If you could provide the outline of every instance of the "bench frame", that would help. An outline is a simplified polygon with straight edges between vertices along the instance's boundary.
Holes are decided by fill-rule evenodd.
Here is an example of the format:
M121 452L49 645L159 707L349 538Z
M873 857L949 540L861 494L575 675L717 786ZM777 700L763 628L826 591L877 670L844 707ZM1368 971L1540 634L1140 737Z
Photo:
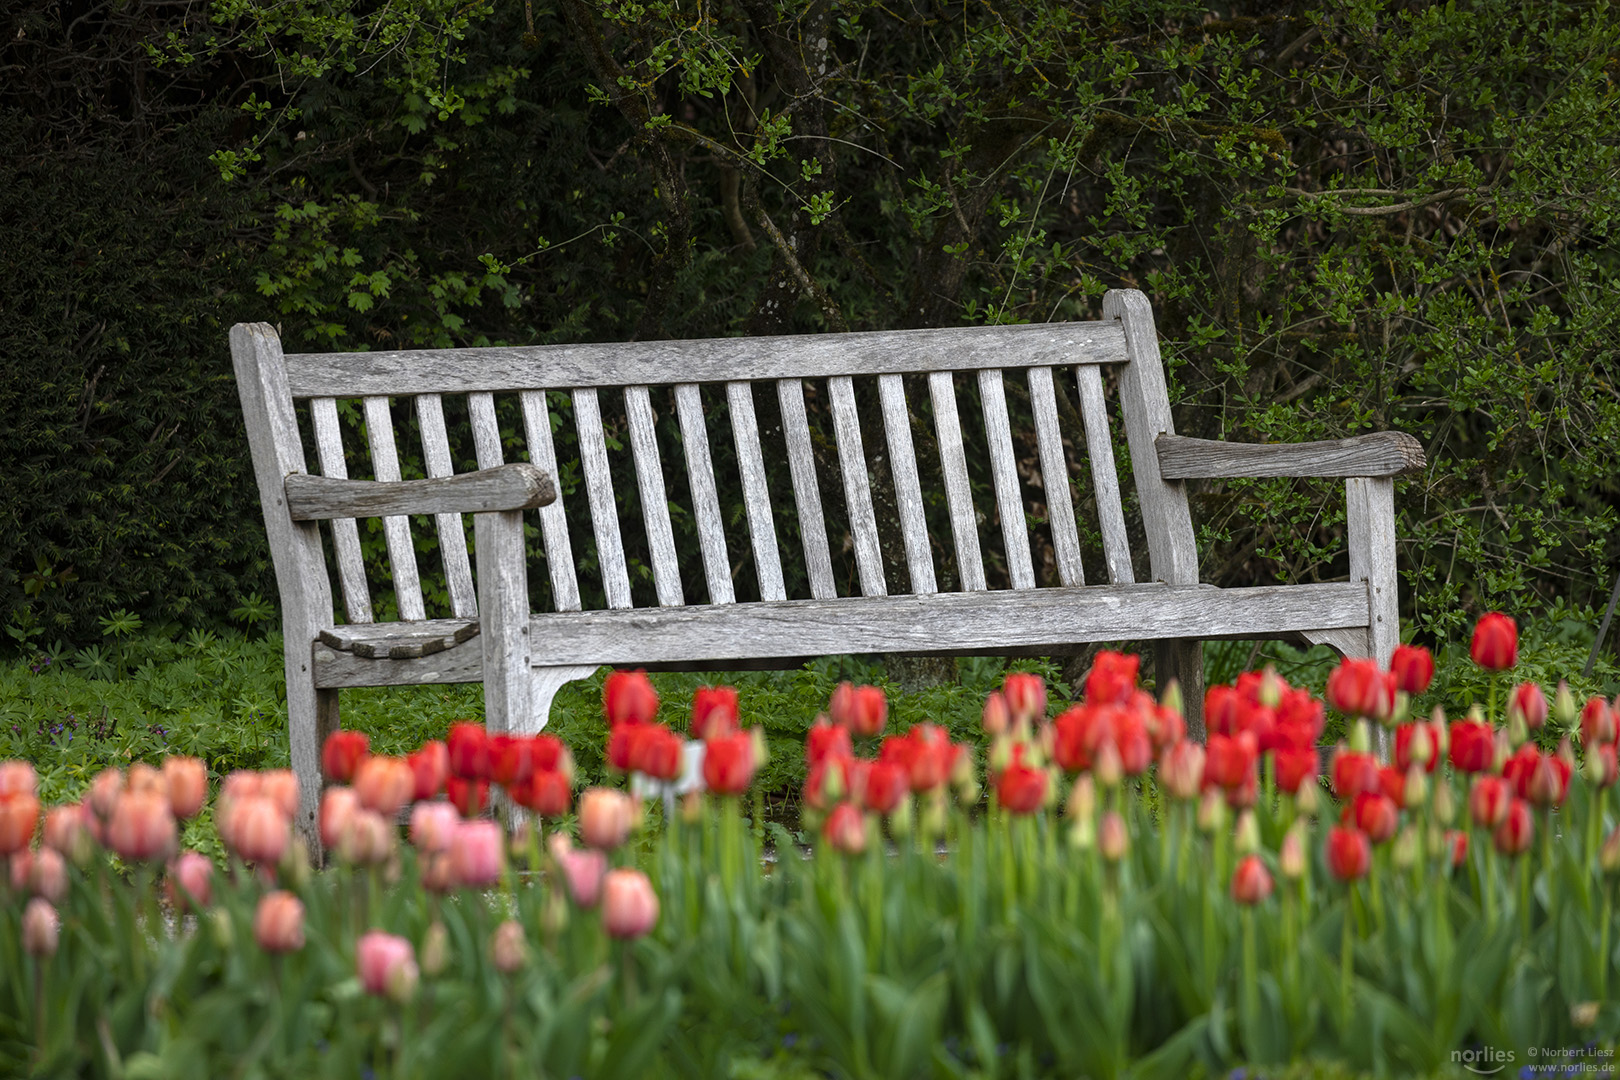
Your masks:
M1153 640L1159 681L1181 680L1194 733L1202 734L1202 639L1286 637L1388 662L1398 638L1393 477L1423 467L1417 440L1395 431L1303 445L1245 445L1175 436L1152 311L1139 291L1107 292L1102 322L745 339L390 352L284 355L271 325L242 323L231 331L234 364L281 597L292 763L301 780L300 829L316 844L321 744L338 726L341 687L482 681L492 730L539 731L557 688L606 664L683 668L785 666L827 652L1049 655L1092 641ZM1201 585L1185 482L1191 478L1345 477L1349 582L1229 589ZM659 607L632 607L597 397L599 388L623 388ZM608 610L583 611L556 476L546 392L571 393ZM725 382L761 602L735 603L698 384ZM688 603L679 577L647 386L673 383L710 603ZM812 598L786 598L750 383L776 380ZM826 379L862 595L837 596L806 421L802 379ZM902 375L927 373L962 592L937 592ZM1060 587L1036 587L1002 377L1022 367L1028 379L1041 472L1066 482L1045 485ZM1011 590L987 589L951 374L976 372ZM888 594L852 378L876 374L912 593ZM1053 367L1074 366L1110 585L1086 585L1053 389ZM1135 583L1099 365L1119 364L1118 391L1153 582ZM354 518L382 517L402 620L373 622ZM435 514L454 617L426 620L407 514ZM429 480L401 481L389 397L415 395ZM363 398L375 481L348 480L334 399ZM522 513L537 507L557 612L529 612ZM439 395L466 393L479 470L454 476ZM521 392L531 464L504 464L492 393ZM308 399L322 476L309 476L294 401ZM319 523L326 519L349 623L338 625ZM476 596L461 526L460 513L475 514Z

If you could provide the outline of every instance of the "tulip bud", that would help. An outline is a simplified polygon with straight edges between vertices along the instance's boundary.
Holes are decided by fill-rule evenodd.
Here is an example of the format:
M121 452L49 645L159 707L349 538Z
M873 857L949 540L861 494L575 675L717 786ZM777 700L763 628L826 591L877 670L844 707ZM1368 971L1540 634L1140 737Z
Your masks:
M214 867L211 860L196 851L185 851L170 865L167 888L170 901L178 911L185 911L193 900L197 906L205 908L211 903L211 884Z
M920 835L931 840L943 836L946 831L948 822L948 805L943 788L936 788L924 797L918 823Z
M1564 765L1569 773L1573 772L1577 766L1577 762L1570 737L1566 735L1560 739L1555 751L1555 755Z
M1069 831L1068 839L1071 847L1080 851L1090 851L1097 843L1097 830L1095 821L1091 819L1075 819Z
M1502 729L1496 729L1493 741L1493 758L1491 771L1496 774L1500 774L1508 760L1512 755L1513 747L1506 731Z
M1197 826L1203 832L1212 834L1224 827L1226 822L1227 809L1224 797L1219 789L1211 788L1203 793L1198 807L1196 820Z
M33 897L27 904L22 921L21 936L24 950L31 955L45 957L53 955L58 947L60 922L57 912L50 902L41 897Z
M914 825L914 802L912 798L906 797L900 800L893 812L887 816L890 831L897 839L910 836Z
M769 749L763 726L757 725L749 730L752 753L753 767L756 771L768 762L769 756Z
M1010 729L1012 720L1010 708L1004 696L999 692L993 692L986 698L982 715L982 725L985 732L993 738L1003 735Z
M226 908L222 907L210 910L208 917L208 924L214 944L222 952L229 953L235 946L235 930L230 911Z
M992 778L1006 769L1013 759L1013 741L1007 738L999 737L992 742L989 754L988 768Z
M1162 706L1180 715L1184 715L1184 695L1178 679L1173 678L1168 681L1160 700Z
M1123 767L1119 752L1112 739L1103 742L1096 752L1093 765L1093 774L1099 784L1106 788L1116 788L1123 780Z
M1586 1001L1570 1005L1571 1025L1578 1029L1590 1028L1596 1024L1600 1010L1600 1001Z
M1434 754L1434 741L1430 725L1421 723L1414 726L1412 730L1410 747L1408 752L1410 761L1414 764L1426 767Z
M1506 727L1507 738L1510 746L1515 749L1522 745L1528 740L1529 732L1525 717L1521 710L1511 707L1508 711Z
M1090 774L1082 774L1076 780L1070 792L1066 807L1066 815L1075 820L1089 821L1094 819L1097 801L1096 797L1095 782Z
M1296 821L1284 835L1279 852L1278 865L1279 871L1286 879L1296 880L1302 877L1306 871L1305 832L1303 822Z
M1603 872L1607 874L1614 874L1620 871L1620 827L1617 827L1606 839L1600 850L1599 863Z
M1403 786L1404 804L1407 809L1415 809L1423 805L1428 796L1428 774L1422 766L1414 763L1407 772Z
M1455 819L1457 808L1455 794L1449 781L1442 778L1436 781L1432 804L1432 812L1436 820L1443 826L1450 826Z
M1393 698L1393 706L1389 715L1382 718L1382 722L1385 727L1392 730L1406 722L1410 714L1411 698L1405 691L1397 690Z
M1259 828L1253 809L1244 809L1239 813L1234 830L1234 851L1238 854L1249 854L1259 850L1260 844Z
M1296 809L1301 815L1310 816L1315 816L1319 807L1320 791L1320 785L1313 781L1302 784L1296 796Z
M1273 881L1263 862L1257 855L1249 854L1242 858L1235 869L1230 885L1230 891L1234 900L1243 905L1256 905L1264 901L1273 891Z
M436 978L448 967L449 941L447 929L443 923L436 920L426 929L419 952L419 966L421 974L429 978Z
M1358 718L1354 723L1349 742L1349 747L1352 752L1361 753L1370 753L1372 744L1370 726L1364 718Z
M542 902L540 921L541 930L549 941L553 940L566 929L571 916L569 905L562 893L556 889L549 889Z
M1552 706L1552 713L1561 728L1568 729L1574 726L1580 710L1567 682L1561 679L1556 689Z
M1449 725L1442 706L1436 705L1430 716L1430 731L1434 740L1434 753L1439 758L1444 758L1449 750Z
M95 843L90 830L90 810L82 804L68 804L50 808L45 814L43 832L43 844L59 852L76 865L83 868L93 856Z
M1587 748L1582 768L1582 775L1587 782L1598 787L1607 786L1615 782L1616 777L1610 775L1608 762L1612 759L1605 756L1598 747Z
M1259 700L1262 705L1271 708L1276 708L1280 702L1286 684L1277 673L1274 665L1268 664L1263 671L1261 676L1258 693Z
M1489 722L1482 706L1476 703L1470 707L1468 715L1469 722L1480 724L1488 724Z
M302 889L309 882L312 870L309 852L307 845L301 836L294 836L288 845L278 865L279 881L291 889Z
M507 919L499 925L492 936L491 943L491 958L495 968L505 974L511 974L522 968L526 962L528 950L522 925L514 919Z
M1129 836L1123 817L1116 811L1108 811L1102 817L1098 833L1098 841L1099 849L1104 858L1111 862L1118 862L1127 854L1129 846Z
M1397 868L1408 869L1415 865L1422 850L1422 843L1420 835L1415 827L1409 824L1402 829L1397 835L1391 849L1391 861Z

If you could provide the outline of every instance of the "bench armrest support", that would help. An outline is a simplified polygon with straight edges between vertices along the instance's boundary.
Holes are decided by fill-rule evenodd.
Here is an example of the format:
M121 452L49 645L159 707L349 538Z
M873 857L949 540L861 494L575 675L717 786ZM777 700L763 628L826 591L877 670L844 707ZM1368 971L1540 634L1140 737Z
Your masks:
M1192 438L1162 434L1155 439L1162 479L1293 477L1390 477L1421 471L1426 461L1420 442L1404 432L1385 431L1336 440L1286 444L1250 444Z
M297 473L286 476L284 486L289 513L294 522L340 518L368 518L415 514L474 513L525 510L547 505L556 498L554 481L544 471L529 463L515 463L447 477L391 482L344 479Z

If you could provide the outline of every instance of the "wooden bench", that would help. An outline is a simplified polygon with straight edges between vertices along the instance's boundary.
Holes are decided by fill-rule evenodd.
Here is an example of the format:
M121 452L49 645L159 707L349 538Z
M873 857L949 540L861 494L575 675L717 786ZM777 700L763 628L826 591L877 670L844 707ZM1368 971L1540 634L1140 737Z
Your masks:
M1392 477L1422 466L1418 442L1398 432L1301 445L1237 445L1175 436L1151 308L1140 292L1108 292L1103 321L774 338L287 355L268 324L235 326L231 345L282 602L292 760L303 783L302 827L312 829L319 788L319 746L339 722L338 693L344 687L484 681L487 721L493 729L539 730L558 687L608 664L698 669L795 663L809 656L845 653L1043 655L1098 641L1154 640L1159 678L1180 677L1196 731L1202 701L1201 639L1289 637L1387 661L1398 639ZM1349 581L1223 589L1201 584L1185 480L1260 476L1347 477ZM806 402L807 383L829 410L858 583L835 580ZM702 593L681 579L655 414L672 396L703 573ZM1104 368L1113 369L1147 552L1148 581L1136 580L1105 395ZM602 415L602 392L621 394L643 521L620 521ZM400 619L375 621L354 518L382 517ZM910 591L900 593L886 573L867 454L887 457L898 535ZM586 508L557 500L552 408L567 399L576 429ZM427 617L410 524L409 515L434 515L449 609ZM428 479L402 483L389 399L413 398ZM929 532L913 433L936 440L950 539ZM374 481L348 480L337 401L361 399ZM740 489L754 574L739 603L720 492ZM739 482L717 478L701 387L727 403ZM524 553L523 512L537 507L550 609L531 612ZM479 471L453 475L444 400L463 395ZM1106 569L1086 580L1073 488L1089 458L1089 535L1099 536ZM654 605L635 606L621 529L644 529ZM590 536L605 609L583 610L575 538ZM864 446L855 381L875 377L884 446ZM1047 514L1033 526L1050 556L1041 583L1033 558L1026 478L1040 485ZM1027 384L1029 424L1014 431L1003 379L1012 372ZM766 448L786 454L793 499L768 490ZM775 393L782 429L762 444L755 393ZM973 504L968 455L988 464L995 506ZM964 426L956 395L970 375L982 404L982 425ZM496 395L516 394L524 435L498 427ZM337 621L319 521L324 520L347 621ZM475 512L476 591L460 515ZM788 595L783 558L795 567L808 595ZM796 525L803 542L785 552L777 524ZM305 437L310 438L323 477L306 476ZM301 432L296 403L306 403L310 432ZM503 464L520 445L530 465ZM928 398L931 423L912 411Z

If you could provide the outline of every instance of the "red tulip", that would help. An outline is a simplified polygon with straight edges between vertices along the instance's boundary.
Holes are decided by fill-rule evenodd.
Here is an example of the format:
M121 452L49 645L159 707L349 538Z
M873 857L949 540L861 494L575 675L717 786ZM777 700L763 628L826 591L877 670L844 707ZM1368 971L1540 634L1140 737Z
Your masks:
M1030 720L1045 715L1047 697L1043 679L1038 675L1027 673L1010 673L1005 677L1001 692L1006 701L1013 720Z
M467 723L452 724L446 739L450 775L465 780L487 781L490 775L489 738L483 724Z
M897 763L880 761L871 764L866 771L862 802L866 809L886 816L894 812L911 789L906 769Z
M659 901L648 878L642 871L622 868L608 871L604 879L602 893L602 915L604 928L611 937L622 940L628 940L642 937L652 929L659 917Z
M699 687L694 693L690 734L693 739L705 740L710 737L735 733L739 728L738 694L734 687L727 686Z
M1345 657L1329 675L1326 688L1327 701L1346 715L1365 717L1381 720L1391 716L1396 688L1394 674L1380 671L1376 661L1369 658L1357 658Z
M1247 905L1257 905L1269 897L1273 889L1273 881L1262 860L1256 855L1250 854L1241 859L1234 872L1230 887L1233 898L1239 903Z
M368 993L378 996L385 996L397 1002L408 1001L413 995L420 976L413 945L405 938L374 930L361 936L356 943L357 968L362 986Z
M1494 732L1488 724L1466 721L1455 721L1450 725L1449 756L1454 769L1460 772L1481 773L1490 771L1494 763Z
M661 781L672 781L680 776L683 760L683 740L671 730L659 724L640 724L621 728L630 733L627 759L629 769Z
M36 957L47 957L55 954L58 946L60 922L57 912L50 902L40 897L35 897L27 903L21 924L21 940L24 951Z
M753 738L747 731L707 740L703 768L704 783L709 790L724 795L739 795L746 790L752 780L756 766Z
M449 851L452 875L459 886L470 888L487 888L499 882L504 866L504 835L500 825L491 820L459 821Z
M1524 719L1527 727L1532 731L1541 728L1546 721L1549 711L1548 701L1540 685L1532 682L1524 682L1515 687L1509 696L1507 709L1510 717L1516 713Z
M1534 836L1534 821L1528 804L1520 799L1513 799L1501 824L1496 827L1493 837L1496 848L1502 855L1517 856L1530 848Z
M835 724L848 728L856 738L871 738L881 733L887 721L887 702L883 690L874 686L857 686L847 681L835 688L829 704L829 714Z
M824 841L833 849L847 855L859 855L865 851L867 842L866 818L853 803L842 802L835 807L824 823L822 833Z
M369 738L365 733L351 730L339 730L328 736L322 749L322 770L329 782L349 785L359 764L369 754Z
M1415 763L1421 764L1427 772L1434 772L1440 757L1438 750L1440 732L1434 724L1426 720L1400 725L1396 730L1394 744L1395 766L1404 773ZM1419 763L1414 751L1420 742L1426 752Z
M944 729L932 723L915 725L905 736L887 738L880 753L881 758L894 761L905 769L911 790L915 792L929 791L942 786L948 778L955 760L956 750Z
M198 758L185 756L172 756L165 759L162 768L172 812L177 819L184 820L195 816L200 810L207 797L207 771L205 763Z
M488 780L470 780L457 776L451 776L446 780L445 789L447 799L466 817L476 817L488 806L490 785Z
M609 674L604 683L603 702L605 716L611 729L626 724L650 723L656 715L660 699L646 674L643 670L615 671Z
M1503 778L1492 776L1477 776L1473 784L1468 801L1470 815L1475 824L1481 828L1494 829L1505 820L1513 796L1510 784Z
M1465 831L1453 829L1446 832L1445 837L1450 853L1451 863L1454 868L1460 867L1466 862L1469 844L1469 836Z
M305 945L303 903L291 892L279 890L267 894L260 899L254 919L255 938L260 948L267 952L276 953L297 951Z
M1092 766L1092 758L1102 742L1111 740L1113 734L1109 729L1110 713L1097 706L1083 704L1074 706L1059 714L1053 723L1053 760L1066 772L1072 774L1089 770Z
M1239 729L1238 718L1244 702L1234 686L1218 684L1207 688L1205 696L1205 719L1207 733L1229 736L1235 735Z
M1044 803L1049 785L1049 777L1045 770L1026 766L1022 760L1022 747L1015 747L1013 759L995 778L997 801L1003 807L1014 814L1032 814L1039 810Z
M30 845L40 814L40 802L32 793L20 793L0 795L0 856L10 855L26 849Z
M1153 744L1148 732L1146 719L1152 706L1150 698L1146 709L1131 709L1111 707L1115 715L1111 725L1114 744L1120 758L1120 763L1124 773L1130 776L1140 775L1152 762Z
M1252 733L1244 732L1236 736L1208 735L1204 767L1204 784L1218 786L1230 792L1240 790L1255 781L1258 747L1257 741Z
M1378 792L1363 791L1356 795L1351 806L1347 808L1347 818L1373 843L1384 843L1393 836L1398 826L1398 806L1390 797Z
M1617 747L1615 743L1604 743L1587 750L1588 755L1596 755L1602 774L1602 778L1595 781L1599 787L1613 786L1620 775L1620 754L1617 754Z
M982 726L987 735L996 736L1006 733L1012 722L1011 710L1004 695L999 692L992 692L987 696L982 713Z
M362 806L390 818L395 817L403 807L410 803L415 789L415 775L410 765L402 758L372 755L361 762L354 774L354 790Z
M845 755L827 758L811 766L808 771L803 798L806 806L815 811L826 810L832 804L844 798L858 798L865 785L865 773L871 763Z
M561 770L535 770L523 787L513 792L513 799L543 818L552 819L562 817L568 813L572 800L571 784Z
M582 794L579 801L579 820L582 839L586 845L602 850L614 850L625 842L633 823L634 811L630 798L622 791L603 788L590 788Z
M1330 870L1337 879L1348 882L1364 876L1369 870L1371 859L1371 850L1368 837L1356 828L1336 826L1329 830L1326 845L1327 862Z
M853 752L848 729L831 723L824 715L819 717L809 730L806 739L806 760L808 765L813 767L830 757L847 756Z
M1395 766L1384 766L1378 770L1379 782L1378 791L1393 802L1397 808L1405 806L1406 773Z
M1580 714L1580 724L1582 744L1588 747L1596 744L1616 742L1617 718L1614 710L1606 700L1600 696L1594 696L1587 701Z
M1085 682L1085 699L1089 703L1123 704L1136 686L1140 662L1140 656L1103 650L1097 654ZM1039 711L1044 712L1044 703Z
M532 768L532 743L527 736L516 736L505 732L492 734L488 737L489 757L489 780L509 789L526 781Z
M1518 637L1516 623L1510 616L1493 612L1481 616L1474 630L1470 648L1471 659L1480 667L1492 671L1502 671L1514 667L1517 659Z
M107 828L107 845L126 861L147 861L166 857L175 847L176 824L167 799L153 791L125 792L119 796Z
M408 755L406 760L413 773L413 800L418 801L433 799L444 789L449 773L449 755L447 745L441 740L430 740L422 745L418 750Z
M1435 663L1431 651L1421 646L1403 644L1397 645L1391 658L1390 671L1395 676L1396 688L1411 695L1420 694L1430 686L1435 670Z
M1273 757L1276 783L1279 790L1296 795L1303 785L1314 780L1317 774L1319 759L1315 747L1300 747L1286 746L1274 750Z

